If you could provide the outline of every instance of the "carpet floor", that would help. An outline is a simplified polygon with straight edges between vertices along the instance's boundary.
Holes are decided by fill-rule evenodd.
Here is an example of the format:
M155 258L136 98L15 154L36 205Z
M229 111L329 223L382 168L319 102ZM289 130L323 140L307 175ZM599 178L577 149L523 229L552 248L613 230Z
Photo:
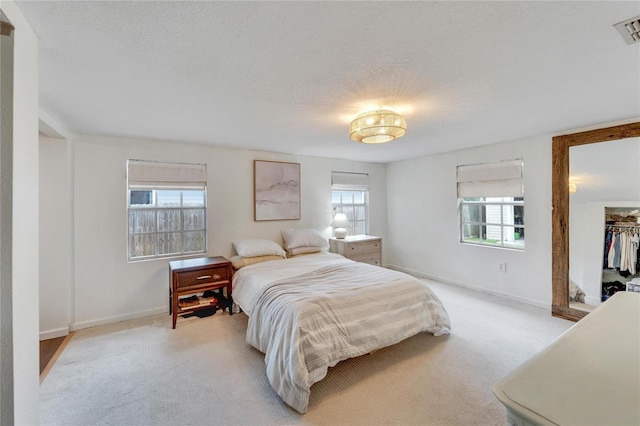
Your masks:
M172 331L170 315L160 315L77 331L42 384L40 390L40 421L45 425L403 425L506 425L506 411L492 393L492 386L520 364L540 351L571 326L572 322L553 317L545 310L457 287L425 280L442 300L452 320L452 335L439 337L421 334L370 355L344 361L330 369L325 379L312 386L308 413L301 415L283 403L270 386L265 374L264 355L244 342L248 318L243 314L228 315L219 312L210 317L179 320L178 327Z

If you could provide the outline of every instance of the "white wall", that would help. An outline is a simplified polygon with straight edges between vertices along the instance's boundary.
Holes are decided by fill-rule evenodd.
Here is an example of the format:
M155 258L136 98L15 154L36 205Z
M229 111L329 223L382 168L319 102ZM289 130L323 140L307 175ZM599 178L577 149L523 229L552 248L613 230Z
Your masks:
M65 139L52 138L41 135L39 144L40 154L40 245L40 340L68 335L68 326L71 321L72 291L72 240L73 228L72 191L72 167L71 144Z
M36 36L13 1L2 0L2 10L15 27L14 40L13 142L13 200L12 291L13 313L14 424L39 424L39 360L38 337L39 314L38 287L39 264L38 241L39 234L38 223L38 44Z
M72 270L70 276L71 306L67 313L49 311L58 308L43 304L42 318L52 319L52 323L41 325L44 332L67 325L55 322L69 315L71 330L161 312L168 312L168 259L126 263L126 161L130 159L206 163L208 172L208 254L229 256L234 253L230 242L242 238L266 238L281 242L280 229L291 227L308 227L330 231L329 225L332 218L330 188L332 170L362 172L369 173L371 182L370 199L370 233L386 238L386 165L321 158L296 156L267 152L227 149L201 145L134 139L80 135L72 137L70 148L60 144L47 146L50 156L43 158L43 172L65 167L65 154L53 150L73 149L73 210ZM253 163L254 159L296 162L301 163L301 220L260 222L253 221ZM56 221L43 221L43 234L56 225ZM52 185L61 185L65 177L57 175ZM64 198L65 189L61 186L57 193ZM56 249L51 244L43 252ZM50 285L43 281L42 287Z
M385 242L388 253L387 263L399 269L487 292L506 296L532 304L548 308L551 302L551 136L541 136L520 140L391 163L387 165L388 217L388 236ZM461 244L459 238L456 186L456 165L496 161L523 157L524 163L525 206L525 229L526 247L524 251L511 250ZM499 262L507 262L506 273L498 272Z

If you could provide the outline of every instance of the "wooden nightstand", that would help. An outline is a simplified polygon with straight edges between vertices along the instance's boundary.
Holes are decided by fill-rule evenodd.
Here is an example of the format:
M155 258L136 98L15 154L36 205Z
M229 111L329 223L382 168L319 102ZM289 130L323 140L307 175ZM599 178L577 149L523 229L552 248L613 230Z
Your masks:
M330 248L330 252L336 253L340 254L349 259L378 266L382 266L381 258L382 248L381 237L363 235L357 236L348 236L343 239L329 238Z
M232 275L231 262L223 257L205 257L169 262L170 280L170 314L172 314L172 329L176 327L177 316L213 306L224 309L228 307L230 316L232 312L232 288L231 279ZM226 295L227 303L223 303L219 300L208 300L202 297L190 300L186 297L226 287Z

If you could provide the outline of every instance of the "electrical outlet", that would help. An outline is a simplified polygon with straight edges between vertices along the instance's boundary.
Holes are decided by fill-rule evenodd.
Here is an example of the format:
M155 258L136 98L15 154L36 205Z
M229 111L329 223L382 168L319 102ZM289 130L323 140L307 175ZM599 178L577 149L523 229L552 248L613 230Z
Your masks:
M506 262L500 262L498 265L498 271L505 273L506 273L506 269L507 267Z

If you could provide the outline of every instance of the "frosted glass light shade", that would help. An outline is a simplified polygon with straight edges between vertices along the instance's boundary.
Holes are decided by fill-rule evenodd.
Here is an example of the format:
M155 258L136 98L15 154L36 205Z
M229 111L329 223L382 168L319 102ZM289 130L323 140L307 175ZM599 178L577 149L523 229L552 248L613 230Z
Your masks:
M406 133L406 123L403 117L395 111L388 109L379 109L362 112L351 122L350 129L350 138L358 142L373 144L390 142L402 136Z
M345 214L337 213L334 217L332 224L334 228L334 233L335 237L341 239L346 237L347 232L346 228L349 224L348 220Z

